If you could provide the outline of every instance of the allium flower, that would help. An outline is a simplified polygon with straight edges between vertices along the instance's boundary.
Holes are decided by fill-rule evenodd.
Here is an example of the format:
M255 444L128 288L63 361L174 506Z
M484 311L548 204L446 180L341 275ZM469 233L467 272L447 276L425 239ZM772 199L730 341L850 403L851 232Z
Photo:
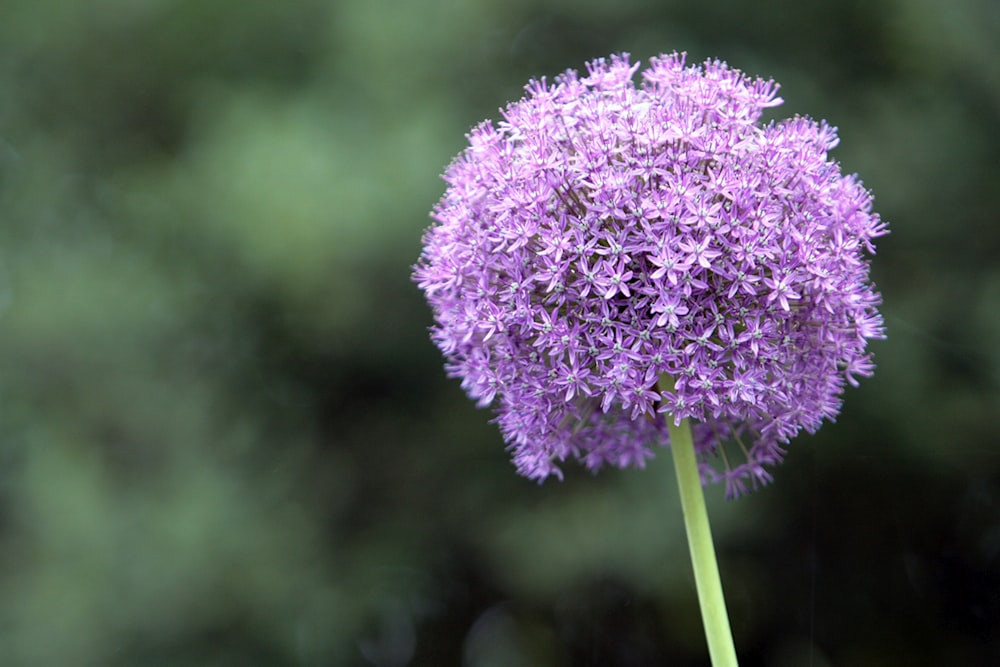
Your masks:
M761 125L762 110L781 104L774 81L752 79L718 61L686 67L683 53L656 57L635 86L636 65L625 55L590 62L586 77L569 70L549 84L543 79L528 83L525 97L502 110L503 122L478 124L468 135L469 145L446 170L447 191L436 207L414 275L435 313L432 337L447 359L446 369L481 406L492 406L519 473L539 480L561 473L557 463L574 457L594 471L604 465L641 467L657 446L668 442L667 420L691 419L703 481L724 481L731 497L770 480L768 468L781 461L784 445L802 429L812 432L839 413L843 386L873 371L867 340L884 336L878 296L869 281L868 253L887 227L871 209L872 198L855 176L845 176L826 153L839 142L833 127L802 117Z

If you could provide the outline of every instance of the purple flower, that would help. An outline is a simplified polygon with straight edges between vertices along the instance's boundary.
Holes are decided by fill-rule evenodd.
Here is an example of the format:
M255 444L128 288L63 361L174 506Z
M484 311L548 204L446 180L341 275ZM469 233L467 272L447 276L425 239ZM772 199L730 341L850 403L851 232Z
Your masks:
M492 405L519 472L536 480L561 473L558 463L573 457L595 471L604 465L641 466L668 439L666 420L692 419L703 480L724 482L731 497L768 482L788 440L803 429L811 432L838 414L843 387L874 371L866 341L884 337L878 294L870 283L868 256L887 227L871 209L872 198L855 176L845 176L827 154L839 141L833 127L802 117L761 125L762 110L781 104L774 81L752 79L716 60L688 68L683 53L654 57L637 87L627 54L590 62L585 77L569 70L553 81L530 81L525 97L502 110L502 122L478 124L469 134L469 147L447 168L447 191L435 209L414 276L434 311L433 339L447 359L447 370L480 405ZM672 379L672 388L657 385L664 375Z

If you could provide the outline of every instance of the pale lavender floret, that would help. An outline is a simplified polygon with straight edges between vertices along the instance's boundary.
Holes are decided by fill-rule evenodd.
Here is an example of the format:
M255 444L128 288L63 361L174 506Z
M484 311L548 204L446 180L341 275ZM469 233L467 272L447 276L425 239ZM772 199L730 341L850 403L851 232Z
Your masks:
M790 438L838 416L843 388L874 371L866 341L885 336L867 257L887 227L871 209L872 197L854 176L845 176L826 153L839 142L833 127L801 117L761 126L762 110L780 104L775 82L748 78L717 60L689 68L681 53L654 58L635 86L636 65L625 55L590 62L585 77L569 70L549 85L544 79L527 84L525 97L504 109L499 124L484 123L471 130L468 147L446 170L447 191L436 207L414 275L434 312L433 340L446 356L448 372L480 406L492 405L519 472L537 480L561 473L558 462L575 457L594 472L606 464L639 467L668 439L666 419L692 419L703 480L724 482L731 497L768 482ZM673 389L657 385L664 373L673 379Z

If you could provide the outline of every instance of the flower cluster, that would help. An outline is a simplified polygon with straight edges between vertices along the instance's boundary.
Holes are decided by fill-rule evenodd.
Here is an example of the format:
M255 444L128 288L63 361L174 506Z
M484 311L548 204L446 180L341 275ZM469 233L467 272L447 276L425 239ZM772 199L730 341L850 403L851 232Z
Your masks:
M845 176L826 153L839 142L833 127L800 117L762 125L762 110L781 104L774 81L752 79L718 61L686 67L683 53L656 57L635 85L637 67L625 54L589 63L586 77L569 70L550 84L543 79L528 83L525 97L504 109L502 122L478 124L468 135L469 145L446 170L447 191L435 209L414 276L434 311L433 340L447 358L447 370L481 406L492 406L519 473L538 480L561 473L557 463L574 457L594 471L603 465L642 466L656 445L668 443L667 419L692 421L703 481L724 481L731 497L770 480L768 468L781 460L784 445L803 428L811 432L838 414L844 385L873 372L867 341L885 335L867 263L874 239L888 230L871 208L871 196L854 176Z

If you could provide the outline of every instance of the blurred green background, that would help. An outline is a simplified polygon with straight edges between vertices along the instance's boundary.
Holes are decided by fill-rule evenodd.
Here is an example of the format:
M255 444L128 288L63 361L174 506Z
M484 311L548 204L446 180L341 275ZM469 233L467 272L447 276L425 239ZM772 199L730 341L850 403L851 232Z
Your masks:
M431 666L708 665L668 456L642 471L579 472L540 487L515 475L497 431L445 375L427 333L431 315L409 277L445 165L464 145L464 132L520 93L527 78L582 67L587 59L626 50L639 59L685 49L694 61L714 56L783 84L781 115L808 114L838 125L843 141L834 156L875 191L877 209L892 225L872 269L884 296L889 339L875 345L878 374L848 394L840 421L794 443L771 488L729 504L714 487L709 497L741 665L1000 665L1000 5L994 0L679 2L532 0L89 0L0 2L0 665L7 667L180 665Z

